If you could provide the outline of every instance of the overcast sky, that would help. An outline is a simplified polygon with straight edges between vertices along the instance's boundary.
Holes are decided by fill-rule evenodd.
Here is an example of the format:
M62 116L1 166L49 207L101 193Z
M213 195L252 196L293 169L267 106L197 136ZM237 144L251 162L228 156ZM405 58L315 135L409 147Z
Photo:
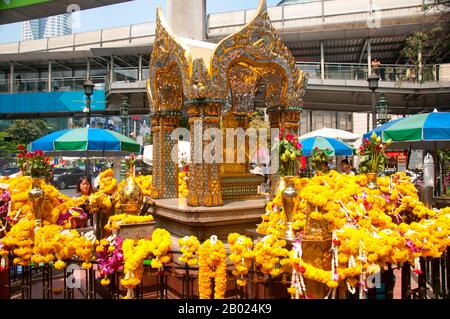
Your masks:
M156 6L162 6L165 12L166 0L135 0L129 2L108 6L87 10L81 11L79 27L73 29L73 33L127 25L153 21L155 21ZM257 7L259 0L207 0L207 13L213 13L231 11L245 9L253 9ZM0 43L13 42L21 40L21 22L0 26ZM274 6L281 0L266 0L268 6Z

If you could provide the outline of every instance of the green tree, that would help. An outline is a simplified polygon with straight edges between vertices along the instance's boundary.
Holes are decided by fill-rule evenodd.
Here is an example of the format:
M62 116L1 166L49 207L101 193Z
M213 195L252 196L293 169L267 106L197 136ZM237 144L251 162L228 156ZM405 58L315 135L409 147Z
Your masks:
M13 154L17 153L17 145L16 143L12 141L11 137L9 136L7 132L0 132L0 158L10 158Z
M22 144L27 145L33 141L45 135L54 130L54 126L50 124L43 120L37 119L39 120L16 120L6 131L8 134L16 144Z
M416 70L419 70L419 66L428 64L441 63L446 54L450 48L450 36L447 30L448 26L450 7L450 1L434 0L426 2L422 7L422 13L420 24L420 29L405 39L405 47L400 53L416 66ZM422 70L423 80L433 79L433 70L430 68L425 68Z

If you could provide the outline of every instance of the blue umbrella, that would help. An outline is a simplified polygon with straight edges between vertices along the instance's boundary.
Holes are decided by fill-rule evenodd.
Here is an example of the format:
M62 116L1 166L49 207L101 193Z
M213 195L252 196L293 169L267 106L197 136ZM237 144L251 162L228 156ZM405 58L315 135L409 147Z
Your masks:
M378 126L374 129L368 132L363 135L363 138L370 139L374 131L376 135L381 137L384 130L395 124L399 121L401 120L401 118L399 119L393 120L386 123L380 126Z
M312 152L316 147L321 150L325 151L328 156L349 156L353 155L353 149L348 145L336 139L327 137L315 136L316 137L299 138L299 141L302 145L303 156L310 156Z
M431 112L433 113L418 114L391 121L363 135L365 138L369 139L373 132L381 137L382 141L385 142L390 139L396 146L403 145L408 145L415 148L448 148L450 144L450 112Z
M77 128L75 129L67 129L55 132L40 138L29 145L30 151L41 150L45 152L47 156L72 156L76 157L101 156L105 157L116 156L124 156L133 153L140 153L141 146L132 139L113 131L97 128Z

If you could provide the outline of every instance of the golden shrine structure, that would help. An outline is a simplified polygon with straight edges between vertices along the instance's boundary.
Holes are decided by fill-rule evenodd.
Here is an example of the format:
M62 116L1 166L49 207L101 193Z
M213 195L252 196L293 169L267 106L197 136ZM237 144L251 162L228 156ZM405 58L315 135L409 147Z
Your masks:
M244 163L209 163L196 161L196 145L206 146L210 142L205 140L201 134L195 134L195 123L200 123L202 132L208 129L249 128L249 113L253 112L255 95L262 95L268 113L271 128L283 128L298 132L306 80L289 49L284 45L271 23L265 1L261 0L254 18L239 31L225 38L217 44L179 37L170 30L159 7L157 11L157 29L149 67L149 76L146 87L150 103L153 140L153 161L154 165L152 185L155 202L154 212L156 221L164 219L164 226L175 233L181 227L169 227L174 222L186 226L190 230L177 235L193 234L209 236L210 232L203 229L205 225L220 229L227 225L236 231L243 227L254 226L264 212L264 200L258 199L257 186L263 182L260 176L250 174L248 155ZM189 193L185 203L178 200L178 166L171 153L178 142L170 137L178 126L183 110L189 115L192 162L189 166ZM233 156L238 156L235 148ZM241 225L237 229L232 226Z

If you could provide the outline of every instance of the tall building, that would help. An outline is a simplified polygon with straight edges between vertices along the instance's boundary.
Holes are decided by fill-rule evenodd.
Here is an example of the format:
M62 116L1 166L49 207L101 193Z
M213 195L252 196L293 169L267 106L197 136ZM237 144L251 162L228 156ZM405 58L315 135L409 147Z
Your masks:
M70 34L72 33L72 14L70 13L54 16L27 21L22 22L22 40L33 40L46 38L56 36L60 36Z

